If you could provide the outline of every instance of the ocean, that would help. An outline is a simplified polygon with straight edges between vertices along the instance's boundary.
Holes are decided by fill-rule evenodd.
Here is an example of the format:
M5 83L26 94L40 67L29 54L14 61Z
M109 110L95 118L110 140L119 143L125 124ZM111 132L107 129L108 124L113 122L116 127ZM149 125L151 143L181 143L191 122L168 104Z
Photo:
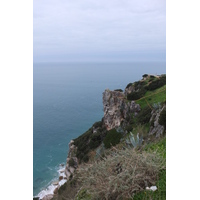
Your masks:
M60 168L60 164L65 164L68 152L68 144L70 140L77 137L89 129L93 124L93 123L102 119L103 114L102 94L106 88L111 90L118 89L124 89L128 83L140 80L143 74L153 74L158 75L166 73L166 62L141 62L139 63L34 63L33 68L33 196L37 195L40 191L45 189L54 180L58 180L58 171Z

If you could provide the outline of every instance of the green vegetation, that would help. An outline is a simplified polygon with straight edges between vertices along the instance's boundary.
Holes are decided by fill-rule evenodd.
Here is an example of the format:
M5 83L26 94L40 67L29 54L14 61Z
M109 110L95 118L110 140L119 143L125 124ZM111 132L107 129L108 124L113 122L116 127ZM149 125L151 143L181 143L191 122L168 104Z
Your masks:
M74 139L74 144L77 148L76 156L79 160L80 164L83 160L83 162L88 162L89 158L88 153L92 150L98 147L102 142L105 137L107 132L104 126L103 126L101 121L94 123L92 127L90 129L80 136L78 138ZM93 128L96 129L96 132L93 133Z
M127 95L127 99L130 100L135 100L140 99L143 95L144 97L144 95L146 92L147 91L143 88L137 92L131 92L131 93Z
M103 141L103 142L105 146L105 148L111 148L109 147L114 146L119 143L121 138L122 138L122 134L116 131L116 129L112 129L109 131L108 132L104 140Z
M152 111L150 107L148 106L147 106L141 110L137 117L137 122L140 124L145 124L149 122L151 117L151 111Z
M131 86L132 86L133 83L130 83L125 87L128 88Z
M136 200L156 199L166 200L166 166L164 169L160 170L158 176L157 180L155 184L157 187L159 189L154 192L145 190L141 192L137 192L133 199ZM156 151L164 160L163 159L165 167L166 165L166 136L159 141L158 142L149 144L144 147L144 151L146 151L150 153Z
M75 200L90 200L91 199L91 195L88 193L86 189L81 189L78 193L75 198Z
M148 105L147 103L148 101L149 105L153 105L152 104L166 101L166 85L163 86L153 91L147 91L144 96L140 99L136 100L135 102L140 105L141 108L143 108L147 106Z
M124 92L123 91L122 89L116 89L114 91Z
M147 74L145 74L141 77L145 78L149 75Z
M132 84L128 84L127 87L133 85L134 89L134 92L129 93L127 96L127 100L138 100L143 97L147 97L149 95L148 91L154 91L155 94L155 90L162 87L162 86L166 85L166 75L162 75L159 77L155 77L157 76L150 75L148 79L145 81L139 81L135 82ZM146 74L142 76L144 77L148 77L148 75Z
M79 180L83 183L83 188L91 195L91 199L125 199L131 196L140 191L142 187L145 190L145 183L150 186L156 184L158 176L161 170L165 169L165 159L156 152L152 152L150 153L146 151L139 152L132 149L127 148L122 150L115 148L115 150L110 150L110 152L106 159L99 162L92 163L77 170L80 176Z
M135 100L136 104L139 104L141 109L137 115L127 112L126 118L120 126L115 129L107 131L102 120L93 124L93 126L80 136L74 140L74 144L77 148L75 156L79 159L79 167L66 183L58 189L58 194L54 196L53 200L75 199L80 200L106 199L113 200L117 199L152 200L157 199L166 200L166 135L157 138L153 135L149 136L150 127L154 125L154 119L150 122L152 109L157 110L166 105L166 75L156 76L144 74L143 80L128 84L126 88L132 87L131 90L136 91L127 95L127 102L130 100ZM159 118L159 124L163 125L166 131L166 107L164 107ZM153 192L145 189L146 187L157 186L157 190ZM126 105L122 105L120 109L122 115ZM69 165L74 166L74 160L70 159ZM122 91L120 88L114 91Z
M151 79L153 80L148 84L150 85L145 86L146 89L151 91L159 88L165 85L166 85L166 76L164 75L160 76L159 78L155 79L154 80L155 77L154 76L150 76L150 80Z
M69 165L70 167L74 167L75 166L75 162L73 158L72 157L69 161Z

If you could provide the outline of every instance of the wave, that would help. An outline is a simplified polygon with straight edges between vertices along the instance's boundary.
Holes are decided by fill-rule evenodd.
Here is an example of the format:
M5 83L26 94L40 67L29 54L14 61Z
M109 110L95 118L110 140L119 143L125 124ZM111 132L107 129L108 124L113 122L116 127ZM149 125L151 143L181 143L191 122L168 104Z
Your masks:
M46 189L41 190L35 197L39 197L40 200L45 196L49 194L54 194L54 190L58 187L59 187L65 183L67 181L65 173L65 166L62 164L60 164L58 168L56 166L58 174L58 175L57 179L53 179L48 185ZM61 180L59 180L60 175L61 176L63 176L63 179ZM52 170L51 167L50 170Z

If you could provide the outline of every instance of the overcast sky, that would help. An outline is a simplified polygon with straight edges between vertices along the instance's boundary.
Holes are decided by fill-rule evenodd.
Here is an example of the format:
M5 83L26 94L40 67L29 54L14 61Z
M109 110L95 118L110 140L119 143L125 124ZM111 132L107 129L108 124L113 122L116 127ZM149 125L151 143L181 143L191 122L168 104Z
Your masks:
M165 61L166 47L166 4L165 0L103 0L99 1L93 0L33 0L33 56L34 62L47 61L47 62L90 61Z

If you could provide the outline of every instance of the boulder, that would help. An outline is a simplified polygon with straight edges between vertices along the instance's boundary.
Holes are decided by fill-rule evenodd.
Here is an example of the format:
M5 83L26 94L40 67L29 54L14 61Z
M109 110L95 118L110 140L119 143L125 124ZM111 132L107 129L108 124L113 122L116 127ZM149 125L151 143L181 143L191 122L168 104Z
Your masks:
M45 196L41 199L44 200L51 200L53 198L53 194L49 194Z
M103 94L103 98L104 114L103 121L105 125L107 130L108 130L119 127L122 121L123 121L131 114L138 115L136 114L140 111L140 107L138 103L137 105L134 101L128 102L124 93L119 91L111 91L107 89L108 90L105 90Z
M53 193L56 194L58 193L58 187L55 188Z
M56 181L51 184L55 185L58 185L59 183L60 182Z

